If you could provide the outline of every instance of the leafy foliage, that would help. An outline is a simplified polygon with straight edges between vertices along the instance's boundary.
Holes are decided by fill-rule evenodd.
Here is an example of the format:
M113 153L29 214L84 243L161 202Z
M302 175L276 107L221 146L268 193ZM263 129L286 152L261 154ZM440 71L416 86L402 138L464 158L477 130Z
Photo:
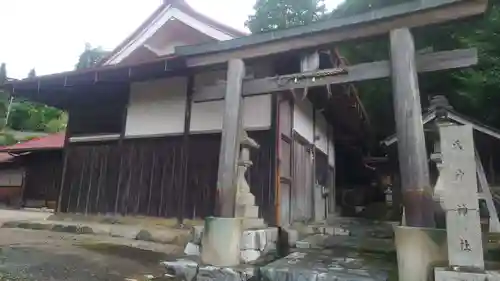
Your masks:
M447 50L473 47L478 49L479 55L479 62L477 66L458 71L458 70L421 75L420 86L423 107L428 106L428 102L434 94L443 94L448 97L452 106L457 110L489 125L500 128L500 112L497 107L500 102L500 33L500 0L491 1L491 6L484 18L467 21L455 22L447 25L427 27L413 31L418 50ZM381 136L391 133L385 129L393 122L392 114L383 114L384 109L392 113L392 105L391 90L389 81L383 84L378 82L361 83L362 100L373 119L380 125L376 128ZM388 49L388 38L384 37L369 42L345 44L340 52L353 61L362 61L387 59ZM348 0L334 12L334 16L341 16L369 11L371 9L403 2L409 0Z
M16 143L17 143L17 141L11 133L5 132L0 132L0 146L3 146L12 145Z
M400 4L402 3L412 1L410 0L347 0L341 4L332 12L331 17L343 17L350 16L367 12L371 10L379 9L387 6Z
M497 107L500 103L500 35L498 32L500 29L500 1L493 1L488 13L484 19L471 23L462 23L451 35L454 44L460 47L477 47L479 54L479 64L475 67L466 69L452 74L450 79L453 83L452 85L453 92L449 93L449 98L457 109L499 129L500 127L500 112Z
M9 130L53 133L65 131L68 117L66 113L56 108L17 98L11 102L9 94L0 90L0 145L7 145L15 143L16 139L8 132ZM100 48L93 48L90 44L86 44L85 49L80 56L76 68L81 69L95 66L107 53ZM4 62L0 66L0 85L7 81L7 68ZM28 74L27 78L32 78L36 77L36 69L31 69ZM8 121L5 119L10 103L10 110L8 114Z
M324 0L258 0L254 6L255 14L250 16L246 24L249 29L254 33L266 32L270 31L283 29L298 26L305 25L323 18L326 11L324 3Z
M58 120L63 120L64 112L56 108L41 104L29 102L30 101L15 101L12 106L8 122L9 127L15 130L23 131L46 132L56 132L64 130L65 126L61 124L57 127L53 124L61 121Z
M65 126L61 125L55 130L56 126L51 124L50 130L47 125L61 119L64 114L64 112L53 107L24 100L18 98L12 101L6 126L14 130L22 131L45 132L57 132L61 130L64 130ZM36 70L32 68L28 74L28 78L32 78L36 77ZM8 109L10 100L8 99L4 103Z
M85 44L85 48L84 50L80 56L78 62L75 67L77 69L83 69L93 67L97 65L97 64L109 53L105 51L100 47L92 47L91 44L87 43Z

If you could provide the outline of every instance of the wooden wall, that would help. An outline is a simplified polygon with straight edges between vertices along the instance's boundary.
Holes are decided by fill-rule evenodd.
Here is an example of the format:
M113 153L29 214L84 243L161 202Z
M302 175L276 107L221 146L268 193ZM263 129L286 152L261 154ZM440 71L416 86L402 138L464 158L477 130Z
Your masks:
M46 151L34 152L21 157L21 161L26 173L25 178L25 183L23 195L23 200L39 200L56 202L58 195L61 181L62 161L62 153L61 149L56 151Z
M126 139L120 148L118 141L83 143L70 143L68 149L69 157L62 196L61 211L66 212L93 214L99 213L104 214L110 213L126 215L139 215L163 217L177 217L181 209L180 203L183 195L182 184L182 136L141 139ZM202 218L213 214L214 209L220 141L220 134L190 135L186 198L182 214L184 218ZM274 184L271 176L272 168L272 154L273 139L270 131L249 132L249 135L261 144L261 149L252 152L251 157L254 165L250 170L248 177L252 190L260 207L261 215L270 223L274 223Z

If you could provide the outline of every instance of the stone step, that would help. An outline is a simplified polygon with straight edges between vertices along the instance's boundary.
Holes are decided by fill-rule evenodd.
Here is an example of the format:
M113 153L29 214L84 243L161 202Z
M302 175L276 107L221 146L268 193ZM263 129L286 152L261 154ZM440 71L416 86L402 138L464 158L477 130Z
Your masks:
M244 193L246 194L242 194L238 195L236 202L239 205L245 205L252 206L256 205L255 201L255 197L253 194L249 193Z
M338 217L336 218L331 218L325 223L308 224L306 225L302 224L294 225L292 228L297 230L301 236L316 234L343 236L368 237L374 238L389 239L394 238L393 227L399 223L393 222L380 222L363 219L353 218L344 218Z
M283 258L266 265L260 268L261 280L274 280L278 281L293 280L332 280L345 281L349 280L366 281L387 281L389 278L389 273L395 270L397 264L389 262L380 263L377 267L369 265L371 261L367 261L355 253L346 252L337 250L323 250L319 251L309 250L299 250ZM381 260L385 256L380 256Z
M259 218L259 207L250 205L241 205L236 207L236 211L235 212L237 217L252 218Z
M266 228L267 226L264 221L264 219L256 217L257 218L244 218L243 221L243 228L248 230L255 229L259 229Z
M337 249L341 248L345 249L349 249L357 251L374 252L391 254L395 254L395 246L392 239L363 238L348 236L334 236L330 235L314 234L296 242L296 247L299 249Z

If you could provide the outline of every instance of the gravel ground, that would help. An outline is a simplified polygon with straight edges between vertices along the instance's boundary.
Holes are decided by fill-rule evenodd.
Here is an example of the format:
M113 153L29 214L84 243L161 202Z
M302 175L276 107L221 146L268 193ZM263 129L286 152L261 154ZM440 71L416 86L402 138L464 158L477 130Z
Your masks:
M17 229L0 229L0 280L49 280L88 281L107 280L111 281L118 280L147 280L146 275L160 276L165 272L158 262L176 258L183 250L178 247L139 241L132 241L127 239L89 235L79 235L41 231Z

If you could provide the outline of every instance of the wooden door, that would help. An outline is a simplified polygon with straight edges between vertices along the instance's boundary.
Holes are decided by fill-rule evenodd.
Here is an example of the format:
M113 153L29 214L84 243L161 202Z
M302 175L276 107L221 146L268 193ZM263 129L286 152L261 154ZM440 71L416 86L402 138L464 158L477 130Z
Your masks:
M284 94L278 95L277 110L277 140L278 162L277 185L277 221L279 226L285 227L289 225L291 221L290 210L291 206L290 204L292 180L292 145L293 109L292 101Z
M299 135L295 134L293 138L293 155L292 159L293 167L293 180L291 194L291 218L292 222L307 222L313 220L314 210L314 198L313 181L314 163L312 146L302 139Z
M314 159L315 163L314 167L315 172L314 187L314 222L320 222L326 220L327 210L327 198L323 195L328 187L329 175L328 158L327 154L316 148L315 151L315 155Z

